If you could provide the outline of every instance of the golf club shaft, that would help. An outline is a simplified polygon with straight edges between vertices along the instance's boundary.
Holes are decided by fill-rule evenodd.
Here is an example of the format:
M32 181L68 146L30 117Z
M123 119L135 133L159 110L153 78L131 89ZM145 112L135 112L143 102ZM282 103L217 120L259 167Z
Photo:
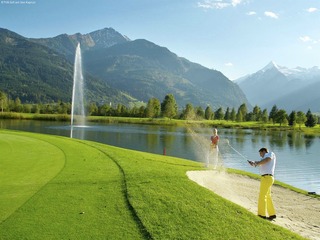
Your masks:
M243 158L246 160L248 159L244 156L234 148L230 145L230 143L227 144L231 147L229 148L231 148Z

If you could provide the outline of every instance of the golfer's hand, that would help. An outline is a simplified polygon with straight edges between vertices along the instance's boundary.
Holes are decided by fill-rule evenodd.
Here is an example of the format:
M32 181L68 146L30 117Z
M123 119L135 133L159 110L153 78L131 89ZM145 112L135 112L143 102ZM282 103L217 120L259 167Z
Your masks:
M255 165L254 161L248 160L247 159L248 163L252 166L256 166Z

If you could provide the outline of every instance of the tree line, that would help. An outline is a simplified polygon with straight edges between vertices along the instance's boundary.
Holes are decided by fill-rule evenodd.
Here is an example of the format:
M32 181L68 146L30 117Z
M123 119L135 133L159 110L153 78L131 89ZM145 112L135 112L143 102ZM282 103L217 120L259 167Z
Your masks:
M241 104L238 109L228 107L225 110L221 107L215 110L208 106L204 109L200 106L196 107L189 103L181 110L179 111L178 105L173 95L174 94L167 94L161 103L158 98L151 98L146 105L139 106L135 105L128 107L123 104L118 104L114 107L110 104L104 104L98 105L94 102L87 104L86 109L87 116L110 116L129 117L154 118L165 117L171 119L198 120L206 119L207 120L222 120L239 122L254 121L258 122L278 124L286 126L294 126L299 125L300 128L303 124L308 127L315 127L319 122L319 117L314 114L309 110L305 113L301 111L293 111L288 115L285 109L279 109L275 104L269 113L266 108L262 110L259 106L255 106L250 112L245 103ZM20 99L10 100L5 93L0 91L0 108L1 112L18 112L29 113L52 114L71 114L71 103L62 102L41 104L25 104L21 103Z

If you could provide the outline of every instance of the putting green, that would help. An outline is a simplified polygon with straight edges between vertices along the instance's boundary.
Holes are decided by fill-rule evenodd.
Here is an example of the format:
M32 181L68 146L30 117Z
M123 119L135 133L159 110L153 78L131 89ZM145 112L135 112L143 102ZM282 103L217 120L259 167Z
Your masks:
M61 149L47 142L41 140L14 134L9 134L5 133L1 133L0 144L1 159L0 164L0 222L4 220L18 208L22 205L33 195L38 191L49 181L59 173L65 164L65 157Z

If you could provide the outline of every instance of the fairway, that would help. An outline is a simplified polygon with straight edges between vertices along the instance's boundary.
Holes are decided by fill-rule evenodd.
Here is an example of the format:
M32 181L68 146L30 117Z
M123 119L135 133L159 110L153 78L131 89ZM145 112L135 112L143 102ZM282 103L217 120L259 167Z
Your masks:
M26 235L30 239L74 239L78 237L82 239L102 239L106 236L110 236L110 239L140 239L141 235L123 194L124 189L122 176L117 165L107 157L102 152L84 144L64 138L18 133L11 133L1 132L0 148L5 154L1 155L0 196L1 215L0 234L0 239L24 239ZM111 235L116 232L116 236Z
M128 150L97 143L55 136L13 131L0 130L0 148L1 152L0 167L0 239L303 239L296 234L258 218L244 209L224 199L191 181L186 176L187 171L204 169L199 163L171 157Z
M23 204L61 171L65 163L65 157L63 152L55 146L47 142L23 136L18 136L5 133L1 135L0 144L1 153L0 170L1 187L0 196L0 212L2 213L0 217L0 222L4 220L12 213Z

